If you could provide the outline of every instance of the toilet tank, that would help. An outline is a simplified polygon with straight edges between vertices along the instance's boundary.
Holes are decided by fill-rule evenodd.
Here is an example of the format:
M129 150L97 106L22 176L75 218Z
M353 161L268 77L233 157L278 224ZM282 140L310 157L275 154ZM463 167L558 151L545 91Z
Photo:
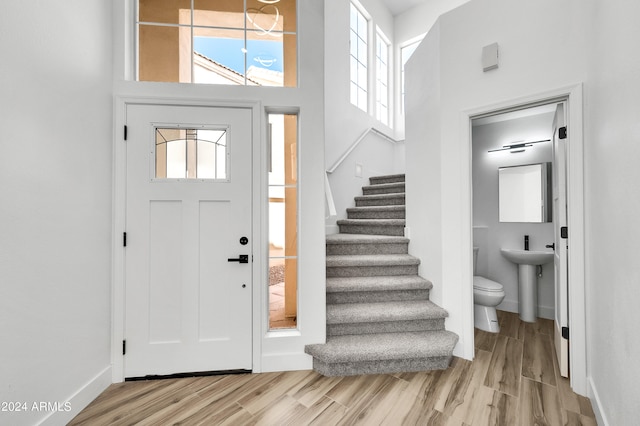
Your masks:
M476 271L477 267L477 260L479 249L479 247L473 247L473 273L474 277L477 273Z

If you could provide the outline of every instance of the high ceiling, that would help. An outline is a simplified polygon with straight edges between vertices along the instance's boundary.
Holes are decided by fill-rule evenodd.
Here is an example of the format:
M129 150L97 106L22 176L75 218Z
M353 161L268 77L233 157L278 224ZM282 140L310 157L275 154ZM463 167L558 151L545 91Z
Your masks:
M410 9L415 6L423 4L430 0L382 0L382 1L394 16L402 13Z

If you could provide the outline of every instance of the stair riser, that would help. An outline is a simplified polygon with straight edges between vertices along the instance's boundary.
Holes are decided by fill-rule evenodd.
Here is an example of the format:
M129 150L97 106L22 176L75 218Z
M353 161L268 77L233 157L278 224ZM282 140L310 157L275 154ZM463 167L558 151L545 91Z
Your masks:
M351 210L353 211L348 211L347 215L348 219L406 219L406 214L404 210L390 211L373 211Z
M325 376L342 376L372 374L389 374L403 372L414 372L432 370L443 370L448 368L451 362L452 356L440 357L414 359L380 360L343 363L325 363L314 358L313 363L313 369Z
M360 266L338 267L326 267L326 277L352 277L375 276L415 275L418 275L418 265L393 265L391 266Z
M356 207L377 206L403 205L405 205L405 197L392 197L394 198L389 197L389 198L372 199L366 198L356 198L355 203Z
M334 324L327 324L327 336L352 335L385 333L429 331L444 330L444 318L439 319L378 322L360 323Z
M408 243L399 243L371 244L365 243L367 244L327 244L326 249L326 255L362 255L385 254L408 254Z
M399 236L404 236L404 226L388 225L351 225L339 225L340 233L374 235Z
M363 195L391 194L392 193L405 193L405 186L402 184L398 185L388 186L380 186L376 185L367 187L363 187L362 190Z
M346 292L326 293L326 304L371 303L401 301L429 300L429 290L391 290L389 291L373 291L351 292Z
M405 178L404 174L399 176L377 177L371 177L369 180L370 184L373 185L383 184L390 183L403 183L405 182Z

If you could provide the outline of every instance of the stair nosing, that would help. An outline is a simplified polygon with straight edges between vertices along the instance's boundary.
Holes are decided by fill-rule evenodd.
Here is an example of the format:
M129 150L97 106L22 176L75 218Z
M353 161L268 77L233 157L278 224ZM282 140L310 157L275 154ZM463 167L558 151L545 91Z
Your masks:
M365 266L412 266L420 264L420 260L412 255L406 254L373 254L369 255L326 255L326 267L342 267Z
M402 177L406 176L406 173L398 173L394 174L387 175L373 176L369 178L371 179L382 179L389 178Z
M365 361L400 359L414 359L451 356L458 337L455 333L445 330L434 330L430 331L393 333L378 333L358 335L351 335L329 336L325 344L321 345L308 345L305 352L324 362L331 363L355 363ZM332 350L332 346L340 346L340 351ZM374 348L367 346L375 342ZM433 337L438 339L433 343Z
M341 219L336 222L339 225L371 225L375 226L377 225L398 226L406 224L406 219Z
M370 199L374 199L397 198L405 198L407 193L403 192L399 192L397 193L388 193L376 194L362 195L354 197L355 201L360 201Z
M332 245L349 244L407 244L411 241L407 238L402 236L393 236L370 234L358 234L340 233L338 234L332 234L325 236L326 244Z
M396 186L404 186L407 184L404 182L387 182L383 183L373 184L362 186L362 190L369 189L377 189L390 188Z
M406 205L383 205L381 206L361 206L351 207L347 208L347 212L352 212L373 211L388 211L386 210L395 211L402 211L406 210Z
M417 301L385 302L353 303L341 304L331 304L327 305L327 325L348 324L358 324L420 320L438 320L448 318L448 312L432 302L428 300L419 300Z
M326 280L326 292L335 294L361 292L373 292L395 291L420 290L427 291L433 289L433 284L428 280L418 275L400 275L392 277L384 276L344 277L328 277ZM401 281L397 283L394 283L394 281ZM381 282L383 284L375 284ZM392 284L384 284L391 282Z

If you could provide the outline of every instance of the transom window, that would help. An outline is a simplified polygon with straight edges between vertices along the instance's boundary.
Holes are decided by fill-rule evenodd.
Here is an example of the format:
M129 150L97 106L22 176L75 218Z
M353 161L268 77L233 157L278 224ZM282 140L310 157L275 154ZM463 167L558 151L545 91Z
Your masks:
M137 0L137 75L139 81L149 81L295 87L297 82L296 0Z
M350 5L350 89L350 95L351 103L357 106L364 111L368 111L368 69L367 65L368 59L368 21L360 10L352 3Z

